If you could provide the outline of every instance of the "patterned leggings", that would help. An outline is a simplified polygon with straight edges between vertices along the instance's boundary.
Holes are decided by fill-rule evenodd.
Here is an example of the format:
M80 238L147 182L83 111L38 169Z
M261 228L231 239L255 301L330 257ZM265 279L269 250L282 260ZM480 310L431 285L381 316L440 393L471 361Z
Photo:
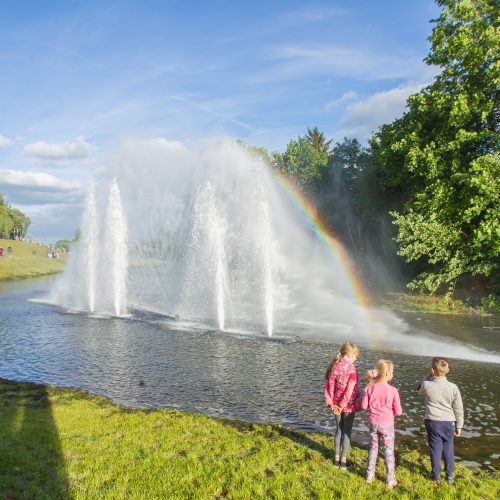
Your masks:
M367 478L372 478L375 474L375 470L378 451L379 436L381 435L385 450L385 461L387 476L387 483L391 482L395 480L395 466L394 443L394 425L387 425L369 424L370 436L370 444L368 460Z

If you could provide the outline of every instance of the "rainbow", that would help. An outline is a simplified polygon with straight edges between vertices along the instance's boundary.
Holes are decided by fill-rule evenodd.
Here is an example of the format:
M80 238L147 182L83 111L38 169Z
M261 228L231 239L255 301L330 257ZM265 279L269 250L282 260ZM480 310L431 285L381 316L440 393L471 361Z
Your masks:
M277 182L277 184L298 209L319 240L323 243L333 257L339 264L350 290L353 299L361 308L362 319L364 324L364 333L374 348L376 341L369 324L374 320L371 317L369 308L371 301L366 291L350 257L340 242L332 235L330 230L321 219L317 210L314 206L299 190L294 184L283 175L270 169L273 177Z
M318 238L329 250L340 264L352 292L353 297L359 305L366 307L371 304L370 298L364 289L360 278L354 267L352 260L342 245L331 233L329 229L321 219L317 210L314 206L299 190L293 183L280 173L272 171L273 177L277 180L279 185L289 198L300 211Z

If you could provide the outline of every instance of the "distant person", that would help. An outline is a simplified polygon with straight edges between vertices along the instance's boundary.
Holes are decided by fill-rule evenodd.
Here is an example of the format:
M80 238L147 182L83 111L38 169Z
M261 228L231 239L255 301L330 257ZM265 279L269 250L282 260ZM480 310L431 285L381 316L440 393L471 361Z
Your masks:
M445 358L435 357L432 361L432 367L427 375L422 381L419 387L419 393L425 397L425 417L424 422L427 433L432 467L432 478L435 487L439 487L441 472L441 457L444 457L446 480L449 484L454 484L454 436L460 437L463 428L464 418L463 404L460 392L456 385L448 381L446 376L449 372L449 363Z
M369 383L365 390L361 406L369 412L368 418L370 437L370 441L366 482L373 482L375 478L375 472L378 450L379 438L383 440L385 454L386 482L389 489L393 489L397 484L395 476L395 464L394 443L395 439L394 422L394 416L402 416L402 411L399 393L397 389L389 384L393 377L394 371L394 363L388 360L379 360L375 368L366 373Z
M360 354L358 346L346 341L341 347L339 352L331 361L325 373L325 383L324 394L326 403L335 415L336 427L334 438L335 464L343 470L353 467L347 460L355 413L359 409L360 397L358 382L358 371L354 364Z
M0 247L0 257L4 257L4 251L3 247Z
M12 257L12 248L10 245L7 249L8 257Z
M36 252L37 254L36 249L33 249L32 251L32 255L34 259L36 256Z

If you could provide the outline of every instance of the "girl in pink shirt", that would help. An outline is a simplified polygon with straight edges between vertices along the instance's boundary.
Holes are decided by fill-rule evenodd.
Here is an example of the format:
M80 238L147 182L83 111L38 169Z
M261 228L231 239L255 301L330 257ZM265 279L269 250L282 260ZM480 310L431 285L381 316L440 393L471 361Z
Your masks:
M370 433L370 443L367 474L366 478L367 482L373 482L375 478L375 470L378 451L379 435L382 439L385 450L385 462L387 474L387 485L391 490L397 483L395 476L394 433L394 416L403 415L398 390L389 384L393 377L394 365L390 360L379 360L375 369L367 372L366 376L370 381L365 390L361 408L370 410L368 418Z
M359 356L359 347L347 341L341 347L339 352L331 361L325 373L325 384L324 395L327 406L331 408L336 420L336 430L334 438L335 462L343 471L352 467L347 459L355 413L359 408L360 398L358 383L358 371L354 364Z

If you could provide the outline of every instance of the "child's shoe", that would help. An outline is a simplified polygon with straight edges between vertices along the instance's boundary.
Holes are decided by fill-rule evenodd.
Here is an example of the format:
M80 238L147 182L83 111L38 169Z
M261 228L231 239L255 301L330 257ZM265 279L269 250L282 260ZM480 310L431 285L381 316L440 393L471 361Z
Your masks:
M446 482L447 480L448 485L450 485L450 486L455 484L455 481L453 476L449 477L446 477Z
M353 468L353 464L351 462L345 461L347 462L342 461L340 465L340 470L346 471L351 469Z
M374 475L370 475L366 477L366 481L367 483L371 483L375 481L375 477Z
M340 467L340 460L339 458L335 458L334 460L334 464L336 467Z
M398 481L395 479L392 480L387 482L387 485L388 489L392 490L394 487L398 485Z

